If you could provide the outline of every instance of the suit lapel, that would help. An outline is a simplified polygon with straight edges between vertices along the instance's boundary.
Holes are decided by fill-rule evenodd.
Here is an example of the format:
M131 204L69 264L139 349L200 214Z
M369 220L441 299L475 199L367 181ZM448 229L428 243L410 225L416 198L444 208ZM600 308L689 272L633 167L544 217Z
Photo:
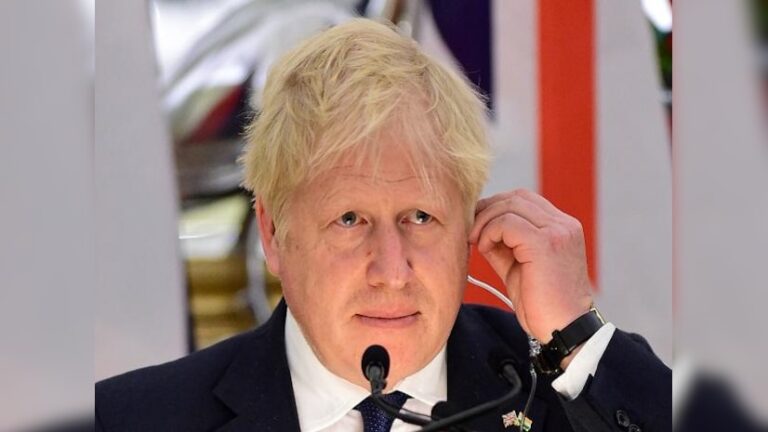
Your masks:
M448 399L456 410L464 410L502 396L510 390L510 385L499 374L491 358L511 360L523 383L523 388L511 401L492 412L470 422L466 426L472 430L495 431L510 431L514 428L505 428L501 416L513 411L522 412L531 389L531 379L528 371L527 340L523 332L510 330L510 334L500 335L472 310L462 305L448 342L447 353L448 385ZM539 398L535 398L528 416L534 421L532 431L542 430L546 409L545 403Z
M286 306L283 299L274 311L269 321L253 332L249 340L244 341L240 350L214 389L214 394L233 411L236 417L218 429L218 432L299 430L299 426L292 385L285 349L284 328L286 313Z

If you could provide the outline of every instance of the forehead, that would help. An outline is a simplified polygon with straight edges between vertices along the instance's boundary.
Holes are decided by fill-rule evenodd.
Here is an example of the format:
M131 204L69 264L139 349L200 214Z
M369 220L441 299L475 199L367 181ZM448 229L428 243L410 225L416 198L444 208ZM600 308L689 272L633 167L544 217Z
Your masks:
M424 174L413 168L406 162L396 164L385 163L377 166L372 164L352 165L338 165L319 175L309 186L308 191L321 202L345 198L351 198L362 201L386 199L391 200L413 200L428 201L436 203L450 199L457 191L452 182L446 180L443 176L439 176L434 173Z
M347 198L363 201L374 201L382 199L427 202L438 204L454 203L459 197L459 191L454 182L432 166L423 158L419 158L404 150L400 144L388 146L375 153L350 153L339 159L337 163L314 176L298 190L297 198L322 205L330 201Z

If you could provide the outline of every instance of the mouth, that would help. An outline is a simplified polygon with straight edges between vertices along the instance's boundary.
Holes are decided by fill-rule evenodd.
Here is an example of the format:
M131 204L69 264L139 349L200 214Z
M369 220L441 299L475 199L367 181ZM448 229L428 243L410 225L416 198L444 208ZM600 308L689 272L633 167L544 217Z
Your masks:
M421 313L417 311L412 313L393 313L367 312L355 315L355 319L362 324L366 326L372 327L393 329L406 328L416 323L420 317Z

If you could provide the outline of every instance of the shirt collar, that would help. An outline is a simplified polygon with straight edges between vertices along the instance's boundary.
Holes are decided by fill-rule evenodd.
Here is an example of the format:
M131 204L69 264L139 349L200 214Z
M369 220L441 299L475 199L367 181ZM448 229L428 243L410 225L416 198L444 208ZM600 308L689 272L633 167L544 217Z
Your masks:
M314 431L323 429L337 422L358 404L370 395L370 391L337 376L327 369L318 359L308 343L289 309L286 318L285 331L286 351L301 431ZM447 399L447 382L446 349L444 345L439 353L424 368L397 384L395 388L430 406Z

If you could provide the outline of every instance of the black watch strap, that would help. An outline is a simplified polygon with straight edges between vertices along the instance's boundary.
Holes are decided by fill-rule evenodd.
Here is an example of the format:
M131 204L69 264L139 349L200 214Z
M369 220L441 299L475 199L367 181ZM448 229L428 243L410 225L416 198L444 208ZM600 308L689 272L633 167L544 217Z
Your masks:
M553 331L551 341L545 345L542 345L540 352L533 360L534 365L539 373L546 375L558 375L563 372L560 366L561 361L580 345L586 341L600 329L606 323L597 309L593 307L586 313L575 320L563 329Z

